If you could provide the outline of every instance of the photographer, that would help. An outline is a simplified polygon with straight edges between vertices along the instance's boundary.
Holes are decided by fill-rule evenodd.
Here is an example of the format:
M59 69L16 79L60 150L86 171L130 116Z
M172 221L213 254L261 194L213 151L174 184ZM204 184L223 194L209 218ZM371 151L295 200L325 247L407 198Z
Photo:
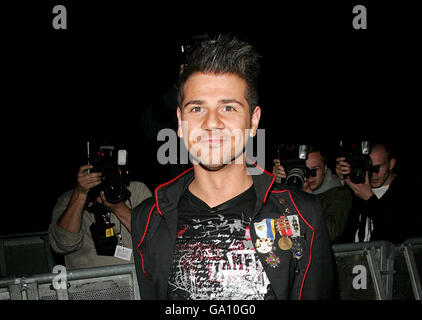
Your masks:
M350 191L342 185L340 181L331 171L327 166L327 158L325 153L316 145L309 146L308 155L306 161L306 165L312 172L309 177L305 177L302 187L303 191L316 195L319 199L326 222L329 234L330 243L336 243L343 231L347 221L352 205L352 195ZM280 159L274 159L273 173L276 178L276 182L282 183L282 179L286 179L286 171L280 163Z
M131 249L132 245L131 236L127 228L127 222L130 221L130 212L129 207L137 205L147 198L153 196L146 185L140 182L130 182L128 189L131 195L124 206L124 202L114 204L107 201L103 191L93 199L89 195L89 191L101 184L101 172L88 172L94 167L91 165L82 165L79 169L77 175L77 182L75 188L65 193L59 197L53 210L52 219L48 232L50 244L55 252L64 255L66 267L69 269L74 269L109 265L122 264L133 262L133 255L131 255L129 260L116 257L112 253L108 255L101 255L97 254L96 246L90 228L97 222L94 213L87 211L90 207L94 206L106 210L105 220L108 220L107 238L111 240L115 240L121 247ZM125 207L128 210L115 210L120 207Z
M343 184L347 184L353 192L355 196L353 202L352 211L344 232L341 239L345 242L356 242L380 240L392 241L394 243L401 243L407 238L411 236L409 232L411 225L405 226L410 220L406 218L408 214L406 199L409 195L408 190L404 195L398 176L393 171L396 165L396 159L389 145L385 143L374 143L369 154L371 162L371 166L365 173L364 183L357 183L353 182L350 176L353 169L346 157L337 157L336 172Z

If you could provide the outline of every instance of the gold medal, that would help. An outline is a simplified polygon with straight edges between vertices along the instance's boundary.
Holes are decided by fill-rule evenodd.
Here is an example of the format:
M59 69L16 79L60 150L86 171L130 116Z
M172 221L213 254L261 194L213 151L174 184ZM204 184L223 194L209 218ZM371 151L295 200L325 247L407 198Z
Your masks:
M284 236L280 238L278 242L278 246L283 250L289 250L292 246L292 240L289 238Z

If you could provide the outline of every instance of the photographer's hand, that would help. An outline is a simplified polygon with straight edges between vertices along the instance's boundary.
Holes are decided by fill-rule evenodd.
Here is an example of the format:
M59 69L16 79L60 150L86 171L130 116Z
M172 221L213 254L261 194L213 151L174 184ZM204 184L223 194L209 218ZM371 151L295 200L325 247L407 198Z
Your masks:
M75 191L83 194L87 194L91 188L95 187L101 183L101 174L100 172L88 173L88 169L92 169L94 167L90 165L82 165L79 169L78 173L77 174L77 183L75 187Z
M336 158L336 174L339 178L340 179L342 184L344 185L345 181L345 176L349 175L351 169L350 164L345 161L345 157L340 157Z
M107 201L103 190L100 193L100 197L97 198L97 201L104 204L107 208L113 212L126 228L130 233L131 230L131 210L130 208L126 206L125 201L120 202L116 204L113 204Z
M365 181L364 183L356 184L351 181L349 177L346 178L346 182L353 191L357 197L358 197L366 201L374 195L369 180L368 172L366 172L365 177Z
M85 206L87 198L87 195L90 189L101 183L101 173L97 172L93 173L88 173L88 169L93 167L89 165L82 165L79 169L77 175L77 182L67 207L63 214L56 223L61 228L69 232L76 233L80 231L82 220L82 216Z
M284 179L286 178L286 174L284 169L282 165L280 164L280 160L278 159L274 159L273 162L274 163L273 170L273 175L274 175L276 179L274 180L278 183L282 183L281 182L282 177Z

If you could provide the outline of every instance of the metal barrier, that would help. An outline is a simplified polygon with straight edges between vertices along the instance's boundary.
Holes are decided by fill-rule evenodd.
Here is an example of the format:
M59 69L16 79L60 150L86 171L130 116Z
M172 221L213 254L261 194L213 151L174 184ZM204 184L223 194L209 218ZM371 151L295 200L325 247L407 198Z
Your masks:
M346 300L421 300L422 296L421 284L422 272L422 238L407 239L402 245L394 245L387 241L378 241L358 243L339 244L332 246L337 270L336 274L338 282L339 299Z
M394 256L393 246L390 242L384 241L341 244L332 246L337 268L337 274L341 300L351 299L352 300L383 300L392 298L393 275Z
M41 273L51 272L55 263L49 241L47 232L38 232L36 233L32 233L5 235L0 235L0 277L12 276L17 274L22 275Z
M414 239L409 239L399 246L395 246L394 263L394 268L397 272L394 276L393 299L397 300L408 299L422 300L422 294L421 282L422 276L422 238L416 238Z
M336 268L336 278L338 280L339 300L421 300L422 294L421 283L422 273L422 238L414 238L396 246L387 241L378 241L358 243L338 244L332 246ZM28 276L11 276L0 278L0 300L136 300L140 299L134 264L119 265L73 270L52 270L54 272L41 273Z
M72 270L66 271L65 275L60 272L33 275L28 277L8 277L0 279L0 300L139 300L140 298L134 264L119 265Z

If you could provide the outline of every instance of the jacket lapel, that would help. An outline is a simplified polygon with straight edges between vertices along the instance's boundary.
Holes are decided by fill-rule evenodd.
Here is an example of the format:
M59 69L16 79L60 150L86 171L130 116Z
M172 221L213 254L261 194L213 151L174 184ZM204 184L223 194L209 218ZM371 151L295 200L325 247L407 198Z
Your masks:
M167 295L167 287L169 274L169 270L173 256L173 252L176 240L178 216L178 202L174 199L180 199L188 186L193 179L193 171L189 169L171 181L156 188L155 193L157 208L157 214L163 218L160 220L165 222L165 226L167 229L167 236L169 240L164 240L165 248L161 248L160 256L159 260L162 262L157 266L160 271L160 275L156 278L163 279L163 281L159 286L158 299L166 299ZM158 226L154 229L163 232L163 227ZM178 183L172 183L177 180ZM153 237L155 233L151 233Z

